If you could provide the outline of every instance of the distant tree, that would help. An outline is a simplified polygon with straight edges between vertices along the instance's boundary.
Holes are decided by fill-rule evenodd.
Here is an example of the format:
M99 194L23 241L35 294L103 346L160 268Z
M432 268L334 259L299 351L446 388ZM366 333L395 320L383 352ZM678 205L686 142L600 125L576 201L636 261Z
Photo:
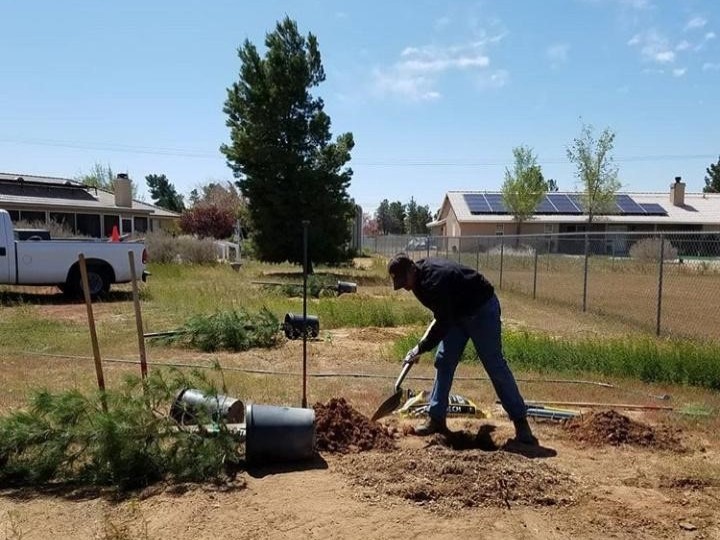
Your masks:
M226 124L230 129L230 142L220 148L238 180L237 184L248 201L254 232L253 238L258 258L268 261L303 262L302 220L310 220L309 249L313 261L334 263L347 258L351 232L348 224L355 214L355 208L348 193L353 170L347 166L355 143L351 133L344 133L332 142L330 117L325 113L323 100L311 94L311 90L326 80L317 39L313 34L301 35L295 22L286 16L265 38L266 53L262 57L255 46L247 39L238 50L240 65L239 79L228 89L223 111L227 114Z
M526 146L521 146L513 148L514 164L512 171L506 168L505 175L505 180L502 186L502 195L505 206L513 216L516 223L516 234L521 234L522 223L534 215L536 208L547 192L547 185L543 178L540 167L537 163L537 159L530 148ZM519 238L515 241L519 244Z
M425 234L428 232L427 225L433 219L428 206L419 206L412 196L410 200L405 206L406 210L405 225L405 234Z
M229 209L211 205L196 205L191 208L186 210L181 214L180 223L181 230L186 233L196 235L202 238L209 237L219 239L226 239L232 236L236 228L237 219Z
M720 155L717 163L710 164L709 168L706 168L705 185L702 192L709 193L720 193Z
M150 174L145 177L147 185L154 203L158 206L173 212L182 212L185 208L182 194L178 194L173 184L169 181L165 175Z
M549 192L558 192L559 190L557 183L555 179L549 178L551 179L549 179L545 181L546 185L546 191Z
M580 183L582 190L580 197L584 211L588 216L588 224L592 223L596 215L611 212L615 204L615 196L621 185L618 179L618 169L612 156L612 151L614 147L615 134L607 127L596 140L592 125L583 124L580 136L574 139L572 144L567 150L568 159L576 165L577 169L576 176Z
M367 213L363 213L363 236L377 236L380 232L377 220Z
M390 204L388 199L384 199L380 204L377 209L375 213L375 219L377 223L379 231L384 235L389 234L392 227L392 217L390 213Z
M109 164L105 165L95 161L88 174L81 174L75 177L75 180L87 186L99 188L113 193L115 188L114 184L116 176ZM131 181L132 197L137 199L137 186L134 181Z
M206 184L193 189L190 194L189 201L191 204L191 209L200 208L216 207L224 214L231 215L236 222L239 220L245 235L252 231L252 226L250 213L248 207L247 201L232 182L226 181L211 181Z
M405 205L399 201L390 202L389 208L390 220L390 234L404 234L405 230L405 224L406 212Z

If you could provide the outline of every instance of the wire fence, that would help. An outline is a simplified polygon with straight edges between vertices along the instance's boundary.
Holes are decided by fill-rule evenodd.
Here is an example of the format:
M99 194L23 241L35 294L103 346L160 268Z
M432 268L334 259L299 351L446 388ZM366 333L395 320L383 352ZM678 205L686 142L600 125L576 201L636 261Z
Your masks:
M456 260L481 272L500 290L508 290L526 295L531 298L575 307L580 310L614 316L630 325L663 335L720 341L720 232L617 232L597 233L591 232L532 235L477 236L469 237L405 236L389 236L366 237L362 243L365 248L388 257L398 252L405 252L415 259L426 257L442 257Z

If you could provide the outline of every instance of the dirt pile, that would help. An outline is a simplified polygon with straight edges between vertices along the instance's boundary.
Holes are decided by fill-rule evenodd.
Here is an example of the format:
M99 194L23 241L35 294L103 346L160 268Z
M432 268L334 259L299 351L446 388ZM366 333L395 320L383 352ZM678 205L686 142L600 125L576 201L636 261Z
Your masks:
M350 456L339 465L342 471L350 477L353 484L368 489L361 492L361 497L370 500L397 497L440 511L448 511L462 508L485 507L542 506L566 506L575 501L576 485L569 476L548 465L507 452L486 452L475 450L459 452L441 446L433 445L422 449L405 449L389 454L376 453Z
M344 453L372 450L389 450L395 446L393 437L387 429L380 424L371 422L368 418L350 406L344 398L333 398L325 404L319 403L314 404L316 420L316 441L317 449L321 451Z
M571 433L573 438L578 441L594 445L610 445L614 446L627 445L641 446L659 449L682 450L682 445L676 433L671 429L662 427L656 428L637 422L613 410L595 412L572 419L564 424L564 429Z
M450 431L446 433L432 435L428 442L428 446L441 446L456 450L467 450L476 449L488 451L496 451L498 447L492 438L492 434L495 429L493 425L484 424L480 426L476 433L469 431L462 430L458 431Z

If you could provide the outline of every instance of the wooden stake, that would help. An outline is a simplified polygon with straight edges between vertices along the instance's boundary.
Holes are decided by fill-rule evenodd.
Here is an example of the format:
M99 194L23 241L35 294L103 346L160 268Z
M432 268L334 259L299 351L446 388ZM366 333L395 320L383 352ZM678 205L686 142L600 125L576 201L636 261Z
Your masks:
M131 275L134 307L136 322L140 360L141 374L143 381L147 378L147 368L145 342L140 303L139 298L139 292L137 282L137 277L135 265L135 259L133 251L129 249L128 254Z
M98 342L93 312L88 277L86 261L83 253L79 253L78 258L82 285L86 306L92 346L96 373L98 385L101 393L101 403L104 411L107 412L107 403L105 393L105 386L104 377Z

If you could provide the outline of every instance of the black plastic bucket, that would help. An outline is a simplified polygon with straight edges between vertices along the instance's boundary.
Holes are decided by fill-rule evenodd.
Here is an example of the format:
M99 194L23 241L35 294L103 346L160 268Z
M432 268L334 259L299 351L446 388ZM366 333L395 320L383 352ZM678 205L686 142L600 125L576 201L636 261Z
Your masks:
M292 340L301 338L303 330L303 318L302 314L287 313L285 316L283 326L284 332L287 338ZM308 315L306 325L307 337L316 338L319 334L319 318L316 316Z
M315 453L315 413L313 409L295 408L253 404L247 404L245 413L246 425L245 457L248 463L255 465L266 463L296 461L311 459Z
M183 389L178 394L170 409L170 417L182 424L196 424L200 410L214 421L222 420L228 423L243 423L245 411L244 403L238 399L223 395L206 396L202 391L195 389Z

